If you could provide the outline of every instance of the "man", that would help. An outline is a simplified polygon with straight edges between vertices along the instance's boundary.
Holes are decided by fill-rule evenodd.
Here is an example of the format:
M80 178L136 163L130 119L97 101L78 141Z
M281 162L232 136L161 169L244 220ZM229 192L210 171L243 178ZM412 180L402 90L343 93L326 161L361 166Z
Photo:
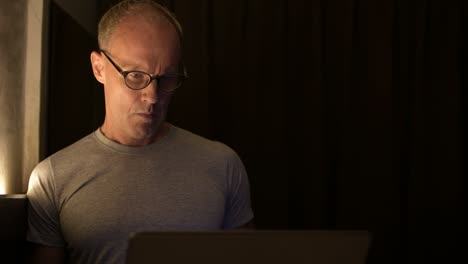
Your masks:
M208 140L165 122L168 106L175 89L179 87L186 76L182 63L181 46L182 31L175 17L161 6L149 0L126 0L111 8L99 22L98 35L100 50L91 53L91 63L95 78L104 85L106 115L103 125L93 133L42 161L31 174L28 191L29 207L29 226L27 240L33 243L32 261L51 263L124 263L127 238L131 232L156 230L212 230L250 227L253 217L250 200L248 179L241 161L231 149L221 143Z

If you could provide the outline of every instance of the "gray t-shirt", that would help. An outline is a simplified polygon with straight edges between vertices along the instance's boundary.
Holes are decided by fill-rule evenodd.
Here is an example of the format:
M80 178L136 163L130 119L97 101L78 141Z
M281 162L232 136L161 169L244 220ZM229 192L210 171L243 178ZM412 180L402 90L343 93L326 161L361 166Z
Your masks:
M169 133L155 143L141 147L125 146L112 141L104 136L99 129L72 145L56 153L38 164L31 175L27 194L29 202L27 239L32 242L48 246L65 247L68 253L70 263L124 263L128 237L132 232L145 231L217 230L239 227L254 218L250 203L249 181L243 165L236 153L224 144L203 138L171 125Z

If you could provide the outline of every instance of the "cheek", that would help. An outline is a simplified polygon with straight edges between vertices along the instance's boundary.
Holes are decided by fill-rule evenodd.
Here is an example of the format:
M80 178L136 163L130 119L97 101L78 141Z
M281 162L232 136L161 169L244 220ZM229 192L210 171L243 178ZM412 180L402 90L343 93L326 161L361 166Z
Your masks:
M162 92L158 95L159 97L158 99L160 107L165 108L167 108L172 98L173 93Z
M109 95L108 97L110 100L110 107L113 112L117 112L120 114L131 112L132 109L137 102L138 98L131 90L124 87L114 86L113 87L111 91L109 91Z
M125 92L127 93L122 93L120 99L121 109L126 109L124 110L128 113L136 112L134 111L141 110L139 109L140 101L141 101L138 96L138 93L131 93L132 92L130 89L130 93Z

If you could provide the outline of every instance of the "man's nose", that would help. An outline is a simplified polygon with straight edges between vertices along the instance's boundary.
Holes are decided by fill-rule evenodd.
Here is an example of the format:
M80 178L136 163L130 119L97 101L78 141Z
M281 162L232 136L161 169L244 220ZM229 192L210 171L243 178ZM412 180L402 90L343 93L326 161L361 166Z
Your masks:
M157 80L152 80L152 81L148 86L143 89L142 90L142 100L150 104L156 104L158 100L158 93L157 95L158 88L158 84Z

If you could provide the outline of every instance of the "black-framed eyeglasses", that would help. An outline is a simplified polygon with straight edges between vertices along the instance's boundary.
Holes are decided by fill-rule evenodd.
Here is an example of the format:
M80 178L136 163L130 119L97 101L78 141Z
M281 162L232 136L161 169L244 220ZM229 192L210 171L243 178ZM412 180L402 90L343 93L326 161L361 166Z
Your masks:
M154 80L156 80L158 89L170 92L175 90L180 87L183 83L188 77L185 67L183 67L183 73L171 73L158 76L152 76L146 72L140 71L125 71L112 60L108 54L104 50L100 50L106 57L116 69L124 78L125 83L128 88L135 90L140 90L145 88Z

